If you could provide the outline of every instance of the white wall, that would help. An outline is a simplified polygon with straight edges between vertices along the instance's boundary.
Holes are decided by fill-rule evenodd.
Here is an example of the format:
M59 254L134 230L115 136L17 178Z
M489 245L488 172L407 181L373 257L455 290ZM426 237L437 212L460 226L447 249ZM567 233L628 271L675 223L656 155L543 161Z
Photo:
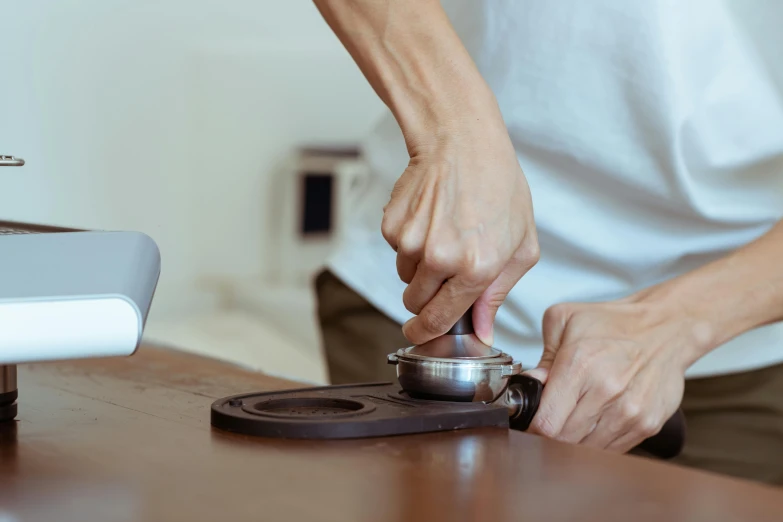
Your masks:
M211 307L210 288L202 284L213 277L244 277L265 273L265 236L274 223L269 211L271 177L292 147L303 142L350 142L364 135L384 109L309 0L166 0L85 0L64 2L56 0L0 1L0 152L26 158L25 168L0 170L0 218L97 228L141 230L153 236L162 249L164 268L151 319L186 315Z

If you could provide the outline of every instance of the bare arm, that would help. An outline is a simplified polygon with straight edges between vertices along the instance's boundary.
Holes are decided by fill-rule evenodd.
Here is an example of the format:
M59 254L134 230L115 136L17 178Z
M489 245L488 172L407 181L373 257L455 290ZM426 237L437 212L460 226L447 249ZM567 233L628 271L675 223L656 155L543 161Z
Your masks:
M393 113L402 130L410 149L420 147L453 127L454 120L473 114L482 114L486 117L500 117L494 98L452 27L439 2L435 0L315 0L315 4L361 70L375 91Z
M446 332L474 302L474 322L478 336L490 344L495 313L511 288L538 260L538 247L529 190L492 92L482 78L437 0L314 0L317 7L354 59L373 88L393 113L405 137L411 161L401 176L384 211L382 233L396 253L399 277L408 284L402 300L415 317L402 329L411 342L422 343Z
M767 233L755 241L725 257L701 268L641 294L640 299L667 303L692 320L697 343L685 354L689 364L731 339L751 329L783 320L783 221L780 221Z

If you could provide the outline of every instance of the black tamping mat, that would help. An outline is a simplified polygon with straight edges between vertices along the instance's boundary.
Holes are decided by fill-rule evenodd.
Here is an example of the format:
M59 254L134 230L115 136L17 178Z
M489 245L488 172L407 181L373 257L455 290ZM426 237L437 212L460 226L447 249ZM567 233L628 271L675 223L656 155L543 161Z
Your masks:
M508 410L502 406L480 403L419 400L407 397L397 384L385 382L353 385L314 387L292 390L235 395L214 401L211 408L211 424L216 428L232 432L263 437L305 439L341 439L373 437L454 430L481 427L509 427Z

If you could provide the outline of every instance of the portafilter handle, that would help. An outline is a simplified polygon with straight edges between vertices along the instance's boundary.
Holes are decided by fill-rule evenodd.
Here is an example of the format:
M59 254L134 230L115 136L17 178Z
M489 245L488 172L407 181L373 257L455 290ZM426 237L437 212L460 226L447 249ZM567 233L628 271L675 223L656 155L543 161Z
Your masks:
M505 400L510 411L509 427L515 430L526 431L537 411L543 391L544 385L538 380L530 376L519 374L510 377L508 386L506 390ZM657 434L643 441L633 450L640 450L662 459L670 459L678 455L683 449L685 437L685 419L682 410L678 409Z

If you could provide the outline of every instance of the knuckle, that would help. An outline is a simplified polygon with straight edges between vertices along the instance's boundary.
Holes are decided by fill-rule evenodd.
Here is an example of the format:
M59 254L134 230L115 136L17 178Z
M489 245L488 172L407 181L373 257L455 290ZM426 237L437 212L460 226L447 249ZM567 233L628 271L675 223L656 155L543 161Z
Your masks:
M407 285L410 285L415 274L416 273L412 274L410 272L405 269L398 267L398 276L402 282L403 282Z
M549 307L544 314L543 321L544 325L553 326L559 324L564 323L569 314L570 309L568 303L560 303Z
M390 218L388 213L385 213L382 220L381 229L382 234L384 238L391 246L396 247L397 241L397 227L395 222Z
M534 239L535 240L525 240L519 249L518 258L523 266L529 269L536 265L540 259L541 252L540 251L540 247L538 241Z
M414 257L420 252L421 248L419 240L418 240L410 227L406 227L398 234L398 253L410 257Z
M534 432L542 436L550 439L554 439L558 437L559 432L551 421L547 416L537 416L534 420L533 424Z
M624 400L621 404L620 408L621 414L624 419L632 421L637 424L640 424L641 422L647 420L642 415L643 409L641 404L635 400Z
M411 287L408 287L403 293L402 300L404 305L407 310L417 316L421 311L422 307L421 306L408 290Z
M487 283L490 279L486 271L472 268L466 270L462 273L463 277L463 281L467 284L468 287L479 287Z
M439 335L446 332L450 327L444 313L437 309L434 309L420 315L423 328L428 332Z
M467 283L473 285L481 285L491 281L496 277L498 272L497 263L495 256L468 251L465 256L464 267L464 277Z
M491 310L496 311L503 305L508 294L504 292L496 292L486 297L485 302L486 306Z
M639 418L637 423L639 431L644 437L650 437L656 434L661 430L661 426L657 419L652 415L644 415Z
M426 267L431 270L439 273L443 272L448 273L452 272L457 264L456 257L450 249L441 245L437 245L433 246L430 246L425 250L423 258Z
M624 384L617 378L608 377L601 380L599 386L599 393L604 399L609 400L619 396L624 390ZM638 404L633 401L626 400L621 406L621 411L624 415L635 408Z
M404 307L410 312L414 314L416 314L416 312L411 308L413 308L413 304L410 297L409 293L405 290L403 293L402 299Z

